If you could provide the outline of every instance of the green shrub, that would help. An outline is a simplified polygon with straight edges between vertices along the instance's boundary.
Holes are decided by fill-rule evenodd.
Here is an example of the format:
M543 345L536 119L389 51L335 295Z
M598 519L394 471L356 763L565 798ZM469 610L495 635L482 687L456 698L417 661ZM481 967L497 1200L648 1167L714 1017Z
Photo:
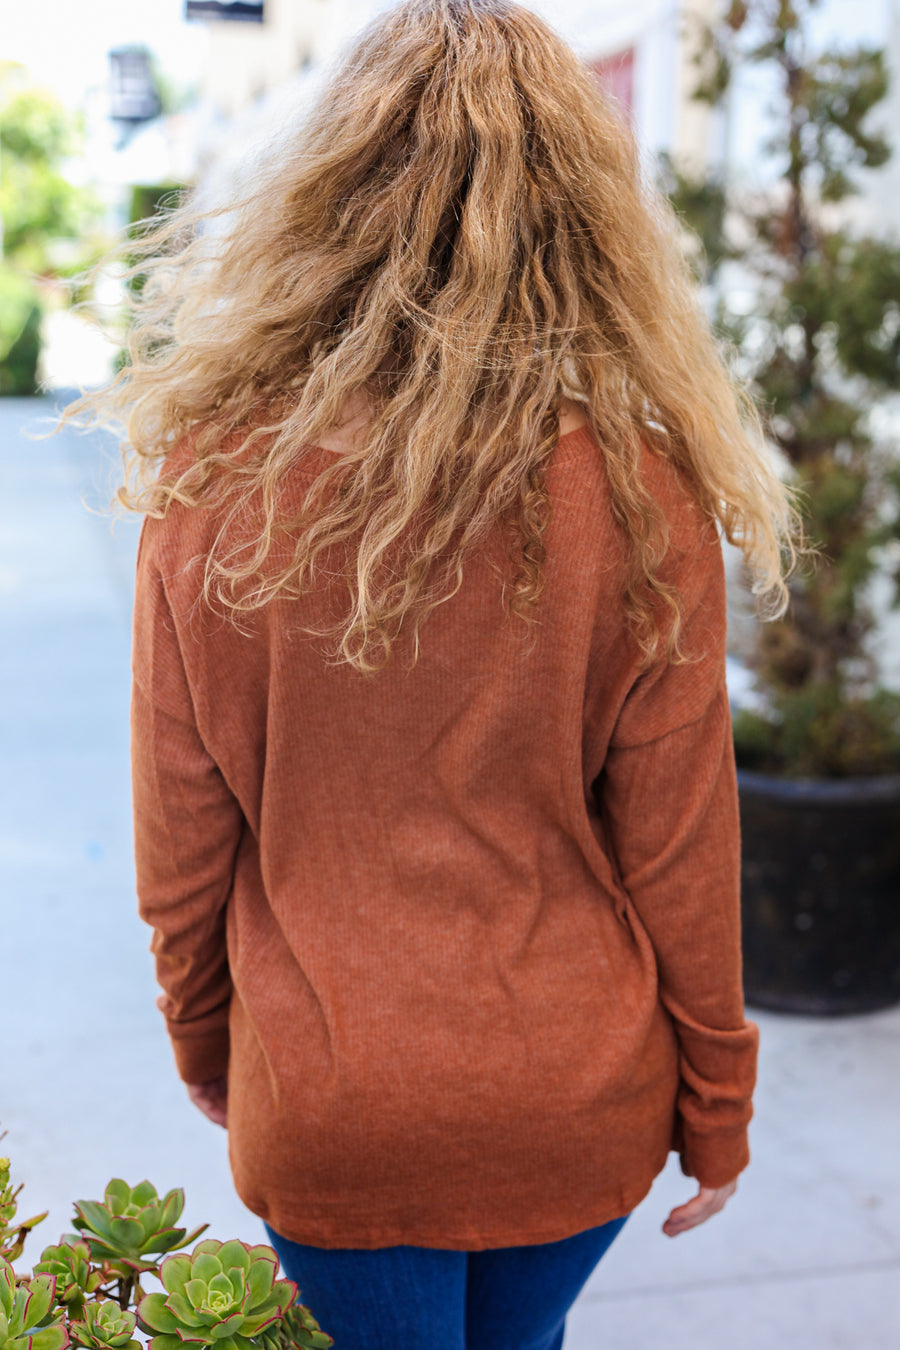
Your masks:
M31 395L37 390L37 369L41 346L40 339L41 311L37 290L29 280L7 264L0 263L0 395Z

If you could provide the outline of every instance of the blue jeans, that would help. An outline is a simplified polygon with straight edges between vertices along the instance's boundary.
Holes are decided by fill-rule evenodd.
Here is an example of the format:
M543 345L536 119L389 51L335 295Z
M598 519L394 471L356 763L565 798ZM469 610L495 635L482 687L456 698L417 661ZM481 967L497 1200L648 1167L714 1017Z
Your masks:
M322 1249L293 1243L266 1226L270 1241L278 1254L284 1275L300 1285L300 1298L335 1342L334 1350L561 1350L566 1315L595 1266L626 1222L624 1217L557 1242L472 1252L402 1246L368 1250Z

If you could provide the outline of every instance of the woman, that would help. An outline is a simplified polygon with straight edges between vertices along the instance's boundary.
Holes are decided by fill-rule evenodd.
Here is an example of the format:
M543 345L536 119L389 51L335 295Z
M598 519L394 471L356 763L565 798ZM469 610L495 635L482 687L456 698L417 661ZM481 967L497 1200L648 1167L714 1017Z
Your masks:
M663 1225L673 1237L721 1210L746 1164L757 1035L742 1013L736 794L724 673L725 608L720 533L739 543L773 612L784 602L781 556L792 518L746 403L722 366L685 274L673 221L643 181L631 138L573 54L535 16L502 0L412 0L376 20L338 72L305 129L247 199L212 230L188 204L147 239L129 364L93 409L126 420L127 505L144 512L135 615L133 741L137 874L178 1068L196 1105L228 1130L234 1181L338 1349L558 1350L575 1294L674 1148L699 1189Z

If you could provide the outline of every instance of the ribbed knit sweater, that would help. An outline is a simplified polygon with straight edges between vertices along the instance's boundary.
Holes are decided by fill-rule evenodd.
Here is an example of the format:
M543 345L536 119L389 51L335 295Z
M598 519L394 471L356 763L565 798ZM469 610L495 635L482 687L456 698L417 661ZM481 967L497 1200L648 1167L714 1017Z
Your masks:
M164 518L145 521L139 554L134 631L133 768L139 911L152 928L161 1000L181 1077L198 1084L228 1072L230 1157L237 1191L248 1206L289 1239L325 1247L377 1247L403 1243L468 1250L557 1240L633 1210L675 1147L686 1172L710 1187L725 1184L745 1168L757 1035L743 1015L739 935L739 839L734 766L724 674L724 571L718 536L665 462L648 453L643 472L671 527L664 574L682 594L684 663L670 663L662 652L645 669L624 617L625 539L613 516L602 454L587 429L561 437L547 471L546 585L533 628L504 612L492 544L466 562L461 590L425 620L417 665L403 650L374 678L326 660L308 629L333 612L328 580L300 599L276 599L235 626L201 602L202 563L222 522L217 509L173 505ZM285 486L298 500L327 451L316 451Z

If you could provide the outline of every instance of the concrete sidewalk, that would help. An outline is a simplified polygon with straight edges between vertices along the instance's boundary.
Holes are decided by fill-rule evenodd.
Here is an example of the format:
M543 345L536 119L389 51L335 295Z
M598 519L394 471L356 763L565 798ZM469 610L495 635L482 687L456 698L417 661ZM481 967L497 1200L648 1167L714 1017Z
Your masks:
M147 931L134 915L127 736L130 596L137 528L90 514L80 502L104 503L117 466L110 442L67 432L45 442L26 438L53 405L37 400L0 400L0 745L0 900L5 1030L0 1118L15 1180L26 1182L20 1212L52 1211L25 1251L33 1260L70 1225L71 1200L99 1196L111 1175L187 1188L186 1222L211 1221L211 1235L261 1241L262 1226L232 1195L223 1135L192 1109L174 1072L155 999ZM895 1350L900 1344L900 1013L896 1011L835 1021L761 1016L761 1079L752 1140L755 1161L723 1215L672 1242L658 1231L669 1209L694 1193L673 1159L593 1277L570 1317L565 1350L725 1350Z

